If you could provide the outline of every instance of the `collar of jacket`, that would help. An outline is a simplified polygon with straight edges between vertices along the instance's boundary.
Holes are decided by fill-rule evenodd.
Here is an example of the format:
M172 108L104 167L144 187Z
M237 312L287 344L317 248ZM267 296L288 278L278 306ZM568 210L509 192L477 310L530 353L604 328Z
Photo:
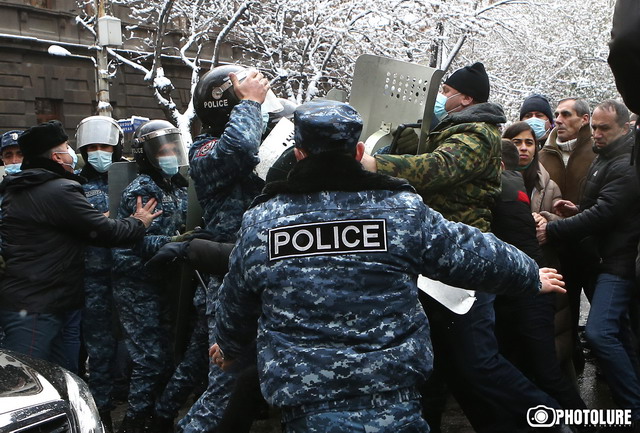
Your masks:
M297 162L289 174L286 180L268 183L265 187L261 196L256 199L256 204L265 200L277 194L286 193L310 193L322 191L342 191L353 192L371 190L409 191L415 192L414 188L408 184L406 180L367 171L363 168L361 164L349 155L322 153L317 155L313 155Z
M630 153L634 142L634 134L630 130L625 136L620 137L610 144L602 148L598 148L594 142L593 149L594 153L598 154L601 158L611 159L623 154Z
M37 168L41 168L52 172L57 174L62 177L79 182L81 184L86 183L86 179L79 175L66 171L63 166L52 160L47 158L37 157L25 159L22 164L22 171Z
M585 124L580 129L576 138L577 139L576 144L572 152L575 152L585 146L590 146L592 143L592 133L591 129L590 124ZM557 153L561 158L562 152L557 143L557 127L555 127L550 134L543 149L544 151L549 152L553 152Z
M436 127L433 132L440 131L454 125L466 123L484 122L496 125L507 121L503 110L501 106L494 103L486 102L484 103L474 104L461 111L452 113L443 119Z

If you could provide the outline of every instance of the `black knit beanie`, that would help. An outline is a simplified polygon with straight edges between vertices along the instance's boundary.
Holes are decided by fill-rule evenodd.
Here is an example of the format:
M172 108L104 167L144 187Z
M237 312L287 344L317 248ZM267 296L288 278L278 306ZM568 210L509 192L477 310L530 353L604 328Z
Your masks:
M537 111L545 114L548 118L551 123L555 120L548 100L545 96L538 94L534 94L527 97L523 102L522 106L520 110L520 120L522 120L525 114L530 112Z
M444 83L461 93L472 97L474 101L480 103L489 101L490 87L489 79L483 64L479 62L477 62L470 66L466 66L454 72Z

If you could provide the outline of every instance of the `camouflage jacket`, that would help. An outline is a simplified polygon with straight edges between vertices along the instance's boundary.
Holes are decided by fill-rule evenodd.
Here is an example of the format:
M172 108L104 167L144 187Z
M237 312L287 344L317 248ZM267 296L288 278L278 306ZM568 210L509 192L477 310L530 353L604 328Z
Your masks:
M85 276L110 275L112 263L111 250L107 248L91 247L87 247L85 254ZM94 208L103 213L109 211L108 184L106 175L104 176L97 176L86 183L82 185L84 191L88 201Z
M477 227L484 231L489 231L491 219L490 209L500 192L501 135L497 125L506 121L502 108L493 103L482 103L449 115L429 134L426 153L418 155L376 155L377 169L381 173L404 178L408 180L423 198L424 202L443 214L445 218Z
M534 293L539 282L537 264L514 248L467 225L450 222L423 204L421 199L405 181L365 171L353 158L340 162L311 157L297 163L287 181L268 183L265 192L244 215L239 239L230 257L230 269L224 280L216 313L217 341L228 358L238 358L257 337L258 363L262 393L272 405L287 407L411 387L424 380L432 369L432 354L428 321L418 300L417 275L422 274L456 285L472 285L481 290L499 292L516 289Z
M242 215L265 184L253 171L259 161L258 150L261 141L262 121L259 103L252 101L241 101L233 109L222 137L218 138L208 135L198 136L189 151L190 167L190 176L194 183L197 196L203 211L204 222L207 230L214 234L217 241L233 242L239 229Z
M145 238L130 249L114 248L112 252L114 265L113 270L116 274L122 274L139 279L148 279L152 277L145 271L143 265L160 247L169 242L171 237L184 230L187 205L187 189L175 187L171 192L165 191L156 184L148 174L140 174L123 191L118 213L119 218L131 215L135 210L138 195L142 197L142 202L146 203L150 198L156 198L158 202L155 211L164 211L160 216L154 219L151 225L146 231Z

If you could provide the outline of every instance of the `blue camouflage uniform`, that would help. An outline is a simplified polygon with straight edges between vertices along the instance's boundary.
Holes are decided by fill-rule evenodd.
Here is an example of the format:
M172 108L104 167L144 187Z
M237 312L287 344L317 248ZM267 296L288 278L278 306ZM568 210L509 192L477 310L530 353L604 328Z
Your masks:
M173 187L168 191L163 189L147 174L141 174L124 189L118 212L118 217L131 214L135 211L137 197L141 195L143 203L154 197L158 202L156 210L162 210L162 214L153 221L143 240L130 249L113 249L114 296L120 315L120 319L126 334L126 342L133 364L131 375L127 417L135 417L151 413L157 396L171 372L172 367L168 325L163 296L167 291L166 276L150 273L144 267L144 263L163 245L170 242L172 236L178 231L183 230L186 218L187 192L185 187Z
M202 135L197 137L189 152L190 177L194 183L198 199L203 209L203 216L205 227L213 236L213 240L224 242L235 242L242 216L245 211L264 186L264 182L253 171L259 161L257 154L261 139L262 124L261 103L245 100L234 106L229 121L220 139L209 135ZM209 363L208 387L177 426L185 433L213 432L218 424L226 407L234 385L235 377L234 373L225 373L214 365ZM209 340L209 345L214 344L215 322L214 311L221 279L215 276L210 279L206 295L206 312Z
M113 330L113 297L111 277L112 257L110 248L87 247L85 254L85 272L84 276L85 304L84 316L90 320L83 320L83 335L90 364L89 385L97 407L100 411L112 409L111 398L113 387L113 379L110 372L111 364L116 352L116 342ZM108 184L106 175L99 175L82 185L88 201L96 209L103 213L109 211Z
M258 364L263 394L270 403L283 408L283 420L295 427L292 431L327 432L330 426L306 417L317 412L360 410L388 402L412 405L411 411L420 418L420 407L414 387L427 378L433 365L428 322L417 297L416 275L420 273L453 285L462 286L473 280L479 289L496 292L518 287L534 293L539 284L537 264L513 247L464 224L448 222L438 213L426 207L407 184L382 190L375 178L385 177L372 173L372 189L359 191L333 191L330 186L297 193L288 191L261 202L245 214L239 240L232 254L229 271L222 286L217 314L217 341L227 357L238 358L257 335ZM390 431L407 420L390 414L371 418L370 431ZM326 162L315 167L303 167L315 177L326 175L340 177L342 172L329 170ZM421 420L412 419L418 432ZM295 168L289 178L296 180Z
M281 407L286 432L397 432L428 432L428 426L421 416L417 385L426 380L432 369L433 359L428 320L418 300L417 275L421 273L454 286L465 286L473 281L480 290L536 292L539 284L537 264L525 254L470 226L445 220L439 213L428 208L407 181L365 171L354 155L363 150L362 144L356 145L363 125L358 113L346 104L326 101L305 104L295 111L295 143L305 157L292 169L286 181L268 183L265 193L243 217L240 237L230 259L230 267L222 285L216 318L216 340L227 359L237 360L251 348L257 335L258 364L262 393L271 404Z

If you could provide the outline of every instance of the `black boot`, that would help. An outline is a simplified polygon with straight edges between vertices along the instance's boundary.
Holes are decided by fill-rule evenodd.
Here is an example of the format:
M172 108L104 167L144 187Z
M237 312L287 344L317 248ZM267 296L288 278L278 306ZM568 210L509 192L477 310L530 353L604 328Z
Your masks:
M150 417L146 414L131 416L127 414L124 418L117 433L146 433L147 429L146 430L147 421Z
M104 427L105 433L113 433L113 426L112 422L111 411L107 409L101 409L103 410L99 410L99 415Z
M150 424L150 428L148 429L149 433L174 433L174 420L172 419L165 418L155 415L152 419Z

